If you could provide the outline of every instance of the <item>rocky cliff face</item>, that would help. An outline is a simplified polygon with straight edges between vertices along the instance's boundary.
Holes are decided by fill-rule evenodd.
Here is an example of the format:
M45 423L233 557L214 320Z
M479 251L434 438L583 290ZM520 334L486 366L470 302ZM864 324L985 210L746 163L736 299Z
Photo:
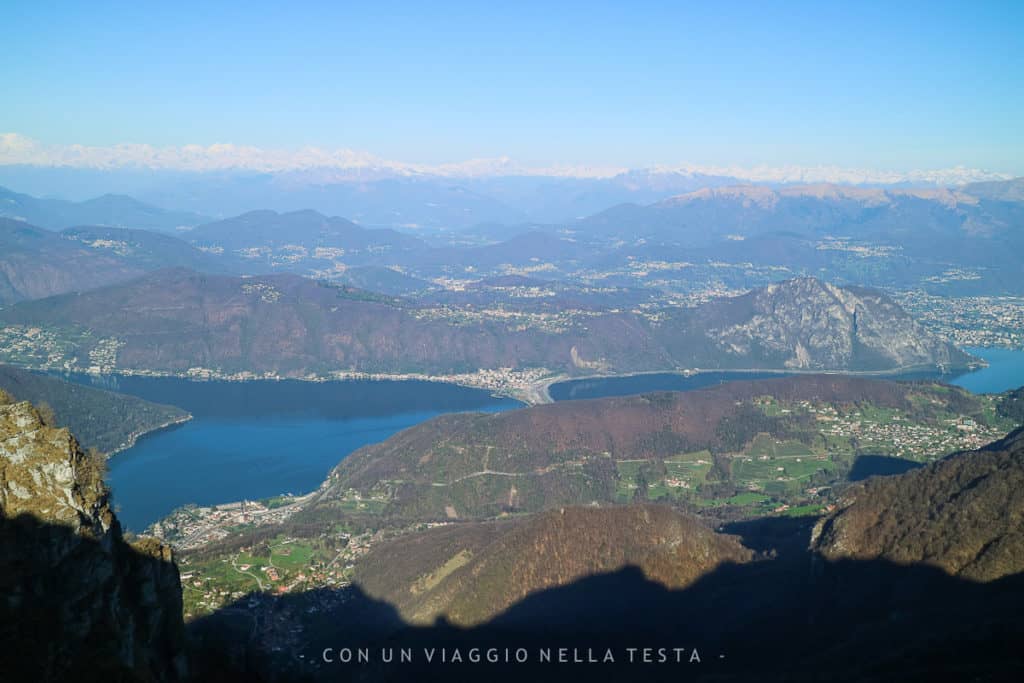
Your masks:
M978 581L990 581L1024 571L1024 428L980 450L957 454L929 466L900 476L869 479L848 491L836 512L818 523L812 538L812 548L827 559L887 560L902 564L924 563L936 566L953 575Z
M59 681L100 677L112 680L173 681L186 675L179 575L168 547L149 539L130 545L123 537L102 478L102 465L85 455L69 431L46 426L29 402L9 403L0 391L0 644L0 673L11 680Z
M726 353L756 359L759 367L765 365L764 360L774 359L785 368L833 370L883 370L924 366L962 366L971 358L925 330L889 298L878 292L857 288L842 288L811 278L802 278L764 287L734 301L737 308L749 308L741 321L709 328L708 334Z

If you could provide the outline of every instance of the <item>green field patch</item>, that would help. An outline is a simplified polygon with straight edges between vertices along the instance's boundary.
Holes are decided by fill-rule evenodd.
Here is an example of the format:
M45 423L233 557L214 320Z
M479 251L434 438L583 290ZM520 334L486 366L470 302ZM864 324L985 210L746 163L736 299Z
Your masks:
M269 509L274 509L292 504L295 499L293 496L283 495L279 495L264 499L259 501Z
M698 461L706 461L710 462L712 458L711 452L707 449L703 450L679 454L670 457L664 460L665 464L672 463L694 463Z
M414 584L410 587L410 591L414 594L430 591L441 583L448 576L467 564L472 558L472 553L467 550L462 550L448 560L440 567L433 572L419 577Z
M874 422L880 424L891 424L898 418L902 419L898 409L884 407L871 404L866 404L859 407L860 419L863 422Z
M728 498L696 499L692 502L699 507L719 507L730 506L745 507L767 505L771 504L771 497L755 492L744 492Z
M679 497L687 495L689 491L698 490L705 482L712 465L712 456L709 450L703 450L673 456L663 461L666 471L664 486L668 494L674 497Z
M637 479L642 467L647 464L646 461L637 460L633 461L616 461L615 464L618 477L615 494L615 498L616 502L625 503L632 501L637 487Z
M813 451L803 443L791 440L779 441L766 434L760 434L755 437L745 454L757 458L764 456L770 457L807 456L814 455Z
M777 443L775 453L776 457L798 456L802 457L807 456L813 456L814 454L809 447L802 443L795 441L789 440Z
M762 433L756 436L747 450L748 454L754 457L767 456L773 456L775 441L767 434Z
M783 497L794 491L790 482L773 480L765 482L762 488L766 494L776 497Z
M364 498L360 500L352 498L347 498L338 501L338 506L342 511L349 512L358 512L374 514L379 514L383 512L387 504L387 500Z
M679 488L696 488L705 482L707 475L711 468L711 462L701 464L666 463L667 476L665 480L669 481L669 486L673 482L685 482L689 484L689 487L684 486Z
M785 465L775 459L764 456L765 460L740 458L734 459L732 465L732 479L737 482L758 482L775 479L779 477L785 477Z
M268 565L267 558L254 556L247 553L239 553L234 563L239 566L244 565L250 565L255 568L261 568Z
M770 501L771 499L765 495L753 492L745 492L726 499L726 502L731 505L742 506L760 505Z
M767 417L782 417L790 415L794 412L791 408L778 401L773 397L768 396L756 398L754 401L762 410Z
M303 569L309 566L313 558L314 553L314 549L310 546L297 543L287 543L273 546L272 549L271 560L274 566L289 571L294 571Z
M692 488L703 481L709 467L695 461L699 459L695 457L693 461L675 460L669 468L669 477L678 485L669 486L666 477L660 470L656 463L646 460L615 461L618 477L616 484L615 498L616 502L627 503L633 500L637 490L643 486L646 490L646 499L653 500L668 498L678 498L684 496L688 488Z
M199 563L182 570L182 574L193 573L192 578L182 581L183 585L202 592L213 590L234 592L238 591L245 592L257 589L257 582L250 574L261 577L265 576L261 570L266 566L265 561L257 561L253 564L253 558L247 557L236 561L236 565L220 559ZM241 566L248 566L248 570L241 570Z
M848 437L829 434L824 436L825 444L825 449L830 453L839 453L847 455L853 455L854 449L850 442L850 437Z
M670 487L661 482L647 486L647 500L658 500L668 498L674 498L679 496L674 489L676 487Z
M785 511L783 514L790 517L815 516L822 514L825 510L825 506L820 504L806 504L808 505L803 505L791 507Z
M831 460L817 454L807 445L794 440L776 440L766 434L759 434L753 441L745 454L733 458L731 465L731 478L736 483L750 485L772 495L777 495L795 492L800 489L800 481L810 478L814 473L821 471L833 471L835 466Z

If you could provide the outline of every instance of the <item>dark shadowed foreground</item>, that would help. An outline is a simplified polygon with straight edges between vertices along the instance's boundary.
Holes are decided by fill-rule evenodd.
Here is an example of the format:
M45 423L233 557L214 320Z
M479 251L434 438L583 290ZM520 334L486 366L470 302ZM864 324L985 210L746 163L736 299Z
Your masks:
M785 547L805 540L810 529L799 522L780 521L782 528L733 529L758 536L758 543L776 546L777 559L722 567L682 591L668 590L633 568L590 577L527 597L488 623L461 630L442 621L427 627L406 627L392 606L368 597L358 588L330 597L338 601L337 611L314 616L295 654L269 653L245 638L254 625L230 608L192 625L192 633L206 645L195 661L201 675L218 680L931 680L1018 680L1024 669L1018 646L1024 631L1017 617L1024 606L1024 578L1018 575L987 584L971 583L925 566L901 566L885 561L813 561L809 553ZM308 594L274 599L273 611L281 629L310 618L306 610L326 597ZM323 649L334 660L347 648L367 651L369 663L324 663ZM641 663L643 648L667 648L668 662ZM400 648L409 648L413 662L388 664L381 660L393 648L397 662ZM525 648L527 663L505 663L506 649ZM462 663L438 663L441 649L461 651ZM471 648L480 648L484 662L470 663ZM487 663L486 651L494 647L502 661ZM616 661L590 664L588 658L604 659L609 648ZM567 648L568 663L558 663L558 648ZM540 662L542 649L552 651L553 662ZM774 532L781 543L771 544L764 536ZM630 664L628 648L635 648L638 661ZM426 662L426 650L435 649L435 662ZM677 664L674 648L682 648L683 659ZM691 661L695 648L701 661Z
M983 449L959 454L901 475L869 479L850 488L837 510L823 520L768 518L728 525L717 534L673 513L650 507L568 509L536 516L507 529L466 524L467 535L485 536L466 545L473 551L443 576L404 565L420 556L425 566L437 566L428 549L415 547L424 538L443 540L439 530L398 542L388 557L371 557L362 587L278 597L251 597L191 625L192 634L206 645L194 660L200 675L291 680L1019 680L1024 673L1024 660L1018 650L1024 631L1019 615L1024 605L1021 474L1024 470L1024 429ZM265 649L250 634L273 632L279 651ZM351 651L354 662L337 662ZM612 545L632 548L624 556ZM653 649L646 663L643 648Z

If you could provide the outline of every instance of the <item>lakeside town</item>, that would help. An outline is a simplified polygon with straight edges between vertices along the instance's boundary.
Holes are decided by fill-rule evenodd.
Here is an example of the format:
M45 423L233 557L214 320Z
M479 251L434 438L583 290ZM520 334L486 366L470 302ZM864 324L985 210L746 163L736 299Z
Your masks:
M299 510L302 503L310 499L317 491L301 496L283 495L263 500L243 500L207 506L190 505L179 508L146 529L146 534L158 537L182 551L191 550L224 538L232 533L243 529L283 523Z
M745 492L722 500L703 490L714 457L707 451L683 454L664 460L664 473L655 475L645 460L615 460L622 503L630 501L640 487L648 500L678 501L703 507L732 508L737 515L745 508L772 514L812 514L833 503L832 482L838 462L851 463L858 454L881 455L923 463L960 451L977 448L1004 436L1013 424L996 416L996 397L981 397L981 417L977 419L936 407L934 398L911 396L911 404L923 406L929 417L869 403L838 405L804 400L787 403L765 396L753 401L768 417L803 416L812 419L813 431L800 441L774 438L762 433L741 452L728 454L730 480ZM338 523L311 537L289 535L287 522L319 495L322 488L302 496L284 495L257 501L239 501L209 506L185 506L150 527L146 532L168 542L182 557L182 581L187 584L186 612L193 616L222 606L255 589L279 594L299 589L347 586L358 559L376 544L411 530L446 524L442 520L398 528L383 523L353 528L346 526L347 513L366 520L383 513L388 501L386 493L348 490L337 500ZM207 549L232 538L260 538L264 527L273 537L207 556Z
M354 380L439 382L486 390L495 395L517 398L528 404L549 402L544 385L562 377L545 368L505 368L483 369L470 373L436 374L420 373L389 373L337 370L319 374L312 373L301 376L286 376L279 373L243 371L230 373L211 368L192 367L182 372L117 367L117 351L124 343L114 339L98 339L86 362L70 351L74 346L73 339L88 337L87 333L77 334L31 326L11 325L0 328L0 361L45 372L79 373L100 376L112 374L155 378L170 377L204 381L294 380L320 382Z
M900 305L931 331L951 341L958 347L993 347L1015 349L1024 349L1024 297L1010 296L943 297L929 294L923 291L893 292L894 297Z

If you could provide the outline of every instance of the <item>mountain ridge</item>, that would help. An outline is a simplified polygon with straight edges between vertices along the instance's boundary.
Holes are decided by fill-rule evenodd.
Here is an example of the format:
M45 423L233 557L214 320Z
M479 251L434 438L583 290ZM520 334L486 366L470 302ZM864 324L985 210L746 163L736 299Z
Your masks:
M440 617L460 627L472 626L490 620L533 592L568 584L583 577L619 570L627 566L639 568L648 579L670 589L684 588L722 564L750 562L755 553L741 545L738 538L714 532L695 517L662 506L634 505L609 507L565 507L516 520L441 527L379 546L361 560L354 580L371 598L387 600L410 624L430 624Z
M976 581L992 581L1024 570L1024 427L979 450L954 454L925 467L899 476L868 479L844 492L836 511L818 523L812 536L811 547L826 560L852 559L856 560L883 559L902 564L923 563L938 567L949 574Z
M84 225L95 225L107 227L123 227L171 232L184 228L189 228L204 222L205 217L195 213L165 210L145 203L125 194L108 193L88 200L77 202L67 200L39 198L0 187L0 216L22 221L52 230L57 230Z
M93 448L106 456L132 446L137 438L143 434L188 420L192 416L175 406L154 403L132 396L82 385L0 363L0 389L18 400L29 401L46 417L51 426L67 427L87 450Z
M915 367L967 367L973 359L922 328L886 296L866 290L842 289L810 278L790 281L734 298L717 300L691 308L669 308L655 320L633 313L603 313L555 330L526 328L496 318L463 323L409 301L315 281L288 274L238 278L173 269L145 275L133 281L83 293L25 302L0 311L0 322L16 326L89 330L67 350L61 363L88 356L96 344L117 344L116 355L106 371L137 370L183 373L197 367L223 373L267 373L300 378L342 371L380 373L473 373L483 370L542 368L571 375L689 368L890 371Z
M932 383L907 383L837 375L799 375L787 378L735 381L687 392L661 392L621 397L567 401L492 414L471 413L440 416L395 434L383 442L362 447L341 460L305 508L312 519L341 509L355 494L378 501L383 517L417 522L476 519L547 509L560 506L621 501L620 493L644 499L644 484L675 478L677 490L694 494L683 497L691 504L698 504L705 488L726 498L752 490L741 474L746 462L767 461L770 455L752 448L760 438L804 444L797 450L809 464L801 484L807 486L817 471L816 486L827 486L842 478L842 468L850 468L858 450L855 442L847 443L848 456L842 456L842 439L822 442L818 451L831 454L831 464L814 456L810 446L820 441L819 426L829 424L830 409L859 414L860 409L918 416L916 424L940 424L929 411L940 410L979 422L985 419L982 405L966 391ZM765 402L782 407L811 401L816 409L803 415L791 408L766 413ZM755 491L778 490L778 472L773 468ZM859 428L851 427L848 438L859 442ZM666 491L666 500L677 500Z
M89 290L126 281L152 271L173 266L186 267L217 273L240 272L240 261L231 257L219 258L202 252L175 236L151 231L97 226L81 226L57 232L12 219L0 217L0 306L75 291Z
M345 218L325 215L312 209L283 212L263 209L252 211L227 219L200 225L186 235L191 242L234 250L267 246L299 245L311 250L318 246L342 248L352 251L387 248L402 251L427 248L427 244L413 236L390 229L363 227Z

